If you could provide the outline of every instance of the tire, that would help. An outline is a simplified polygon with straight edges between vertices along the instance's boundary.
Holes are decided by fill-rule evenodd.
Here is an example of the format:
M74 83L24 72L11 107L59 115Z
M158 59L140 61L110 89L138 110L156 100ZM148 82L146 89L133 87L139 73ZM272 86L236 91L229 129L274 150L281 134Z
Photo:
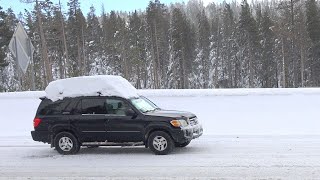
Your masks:
M172 151L174 147L174 143L170 135L165 132L161 131L156 131L152 133L151 133L148 139L148 147L157 155L164 155L168 154Z
M56 149L59 153L63 155L67 155L76 154L80 149L80 144L76 137L71 133L67 132L60 132L55 136L54 143Z
M183 143L175 143L175 147L185 147L190 144L191 140L189 141L187 141Z

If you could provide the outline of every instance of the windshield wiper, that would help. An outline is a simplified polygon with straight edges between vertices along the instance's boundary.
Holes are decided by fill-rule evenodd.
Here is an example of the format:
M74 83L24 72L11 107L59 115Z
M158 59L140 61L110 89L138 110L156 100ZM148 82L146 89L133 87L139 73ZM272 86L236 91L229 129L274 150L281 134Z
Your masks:
M144 111L144 113L151 112L153 112L157 109L152 109L154 110L150 110Z

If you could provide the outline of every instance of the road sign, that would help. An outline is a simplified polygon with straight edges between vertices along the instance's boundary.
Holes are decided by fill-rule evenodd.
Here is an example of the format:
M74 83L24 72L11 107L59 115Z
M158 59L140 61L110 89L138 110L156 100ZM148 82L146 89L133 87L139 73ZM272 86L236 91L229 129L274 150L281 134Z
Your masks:
M20 67L24 73L26 73L29 63L32 59L34 50L34 47L31 42L26 32L20 22L19 22L11 40L9 46L9 48L11 52L16 59Z

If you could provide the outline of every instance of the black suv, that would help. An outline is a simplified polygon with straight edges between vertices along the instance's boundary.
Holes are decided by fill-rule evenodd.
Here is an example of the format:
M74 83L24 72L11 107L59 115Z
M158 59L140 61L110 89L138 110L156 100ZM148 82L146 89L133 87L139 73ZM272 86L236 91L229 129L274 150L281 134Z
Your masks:
M31 132L33 140L51 144L58 152L65 155L78 153L81 146L93 147L104 146L121 146L128 145L132 146L141 145L148 147L156 154L162 155L170 153L174 147L184 147L188 145L192 139L196 138L202 135L203 130L194 114L186 112L163 110L158 107L148 99L141 96L137 98L126 99L121 97L95 96L80 97L66 98L54 102L46 98L42 98L34 120L34 131Z

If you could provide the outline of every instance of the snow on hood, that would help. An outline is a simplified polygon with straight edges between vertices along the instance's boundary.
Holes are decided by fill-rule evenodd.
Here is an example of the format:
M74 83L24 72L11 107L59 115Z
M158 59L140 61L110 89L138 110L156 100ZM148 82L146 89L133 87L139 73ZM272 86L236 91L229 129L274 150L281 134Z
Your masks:
M88 76L76 77L58 80L49 83L49 84L45 90L47 98L53 100L51 101L56 101L62 99L66 97L93 96L116 96L126 98L137 97L139 96L136 89L130 84L127 80L120 76L108 75L98 75L96 76Z

